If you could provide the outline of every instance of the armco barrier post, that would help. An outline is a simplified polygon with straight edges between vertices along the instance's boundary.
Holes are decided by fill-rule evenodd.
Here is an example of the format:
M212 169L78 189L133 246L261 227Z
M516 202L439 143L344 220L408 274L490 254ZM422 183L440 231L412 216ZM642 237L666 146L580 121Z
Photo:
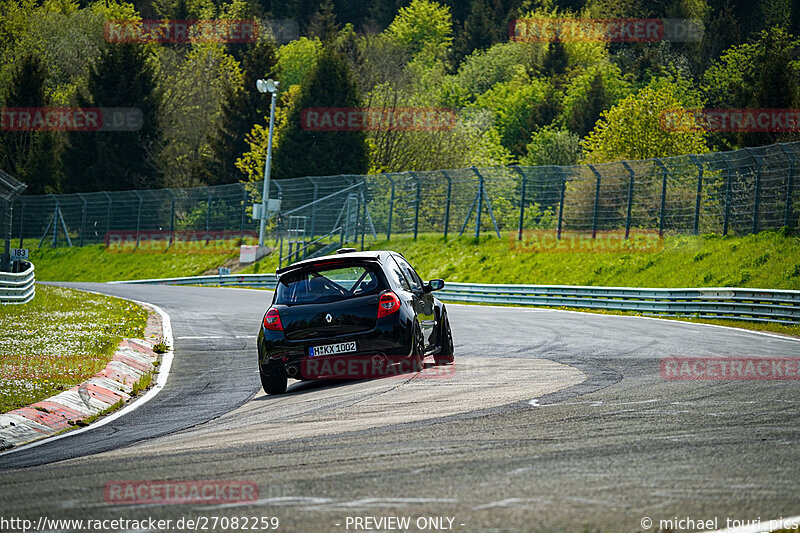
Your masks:
M697 235L699 232L699 223L701 204L703 177L703 168L702 164L695 155L689 155L689 157L695 164L698 168L698 176L696 193L695 208L693 228L693 234Z
M625 239L629 238L631 223L631 218L634 188L634 177L635 175L633 170L627 162L623 161L622 164L629 174L629 179L627 197L626 218L625 235Z
M785 146L781 145L781 149L786 153L790 160L789 172L787 178L787 185L785 195L785 203L784 226L789 227L793 227L792 212L792 204L793 182L794 172L796 164L796 158L795 154L788 150Z
M598 216L599 202L601 182L601 177L600 173L596 170L594 166L590 164L588 167L594 174L596 177L596 184L592 220L592 239L596 238L597 229L598 223Z
M664 227L665 229L666 199L667 183L668 171L666 167L659 158L654 158L655 163L662 169L662 185L660 205L659 224L659 235L663 237Z

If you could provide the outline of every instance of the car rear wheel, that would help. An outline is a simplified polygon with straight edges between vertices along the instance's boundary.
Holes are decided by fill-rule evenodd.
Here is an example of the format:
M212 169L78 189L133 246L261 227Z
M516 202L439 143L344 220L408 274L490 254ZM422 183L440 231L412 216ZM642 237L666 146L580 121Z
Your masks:
M262 365L260 369L260 375L262 386L266 394L271 395L282 394L286 392L288 380L286 374L275 364L270 364L266 365Z
M441 328L441 345L439 353L434 355L435 364L440 365L449 364L454 362L454 347L449 320L445 314L443 317Z

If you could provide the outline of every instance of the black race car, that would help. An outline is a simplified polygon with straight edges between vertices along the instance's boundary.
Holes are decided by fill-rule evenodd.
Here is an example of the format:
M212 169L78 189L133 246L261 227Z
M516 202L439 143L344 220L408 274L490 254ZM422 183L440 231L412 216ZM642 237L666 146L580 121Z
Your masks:
M434 297L431 292L444 288L444 281L438 278L425 283L402 255L391 251L358 252L353 249L341 249L337 254L298 262L276 271L279 277L272 304L265 313L258 337L259 366L262 385L267 394L280 394L286 391L287 379L360 379L384 376L401 368L407 373L423 369L423 359L431 354L437 364L452 364L454 356L453 342L445 305Z

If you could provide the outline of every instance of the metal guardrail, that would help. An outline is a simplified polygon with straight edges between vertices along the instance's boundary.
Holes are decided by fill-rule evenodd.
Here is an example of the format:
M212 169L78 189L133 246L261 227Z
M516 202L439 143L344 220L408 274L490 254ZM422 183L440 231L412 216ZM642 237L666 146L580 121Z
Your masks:
M441 300L455 302L521 305L526 306L628 311L655 316L674 316L742 320L790 324L800 323L800 291L738 288L681 288L675 289L575 286L520 285L512 284L483 284L447 282L444 289L436 293ZM278 278L273 274L241 274L239 275L203 276L112 282L121 283L228 286L274 288Z
M27 268L22 272L16 273L4 272L0 272L0 303L7 304L23 304L32 300L35 295L35 282L34 265L31 263L27 263Z

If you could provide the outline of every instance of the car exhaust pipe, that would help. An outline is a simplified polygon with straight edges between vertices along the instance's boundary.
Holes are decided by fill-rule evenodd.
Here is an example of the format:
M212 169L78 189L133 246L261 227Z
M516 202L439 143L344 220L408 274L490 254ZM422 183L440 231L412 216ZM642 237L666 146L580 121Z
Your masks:
M382 368L386 366L388 362L386 356L377 354L372 357L372 364L374 368Z
M293 377L297 376L298 372L298 370L297 366L293 365L291 366L287 366L286 371L288 376Z

